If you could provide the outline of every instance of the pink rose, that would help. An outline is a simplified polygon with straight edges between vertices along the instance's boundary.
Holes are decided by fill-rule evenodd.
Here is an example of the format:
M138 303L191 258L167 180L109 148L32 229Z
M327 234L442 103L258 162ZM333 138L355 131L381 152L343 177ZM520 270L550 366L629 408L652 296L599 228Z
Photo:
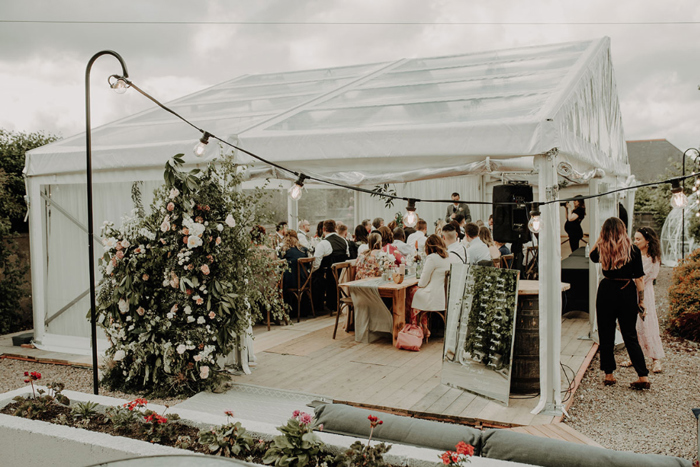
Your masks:
M167 206L167 210L169 211L173 211L175 207L174 203L173 202L169 202Z
M124 258L124 254L123 251L120 250L116 252L116 256L118 259L122 259Z
M182 229L182 234L185 235L189 235L189 229L185 227L185 228Z
M201 297L196 299L196 304L198 305L202 305L204 302L203 297L202 299Z
M200 362L202 359L203 358L199 355L195 355L193 358L195 362Z
M144 281L148 281L149 279L149 275L147 274L143 274L142 276L142 280Z
M214 319L216 317L216 313L213 311L211 311L208 316L209 316L210 319Z
M178 304L174 304L171 309L170 312L172 313L176 313L178 309Z
M116 246L116 250L122 250L123 248L121 241L120 241L118 242L117 242Z
M138 307L136 311L139 315L139 316L143 316L145 313L145 309L142 307Z
M208 266L208 265L205 264L201 266L201 270L204 275L208 275L210 274L210 270Z
M220 244L222 240L221 241L221 237L217 237L216 242L215 240L216 245L219 245Z

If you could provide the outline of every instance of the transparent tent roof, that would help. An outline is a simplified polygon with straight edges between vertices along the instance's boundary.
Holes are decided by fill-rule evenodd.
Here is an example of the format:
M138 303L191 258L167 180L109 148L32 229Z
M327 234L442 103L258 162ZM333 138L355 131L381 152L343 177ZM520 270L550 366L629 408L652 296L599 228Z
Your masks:
M623 173L627 158L609 49L609 38L595 40L439 57L407 59L381 63L290 72L245 75L165 104L198 126L274 162L293 162L296 168L333 172L355 169L366 161L375 162L376 170L386 170L399 156L411 164L434 168L474 162L489 157L502 158L540 154L554 148L587 166L597 166ZM200 135L197 131L157 107L93 130L94 169L103 170L160 166L176 152L187 152ZM84 154L84 135L78 135L32 151L27 163L28 176L80 170L81 159L66 163L71 154Z

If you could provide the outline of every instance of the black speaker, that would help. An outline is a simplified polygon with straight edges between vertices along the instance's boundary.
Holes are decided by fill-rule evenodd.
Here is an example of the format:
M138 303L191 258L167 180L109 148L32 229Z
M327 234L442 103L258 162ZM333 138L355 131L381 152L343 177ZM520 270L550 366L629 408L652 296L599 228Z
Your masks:
M527 226L529 220L528 213L528 207L518 207L514 205L508 205L494 204L503 202L514 203L524 203L533 201L533 193L532 186L520 183L494 186L493 191L493 201L494 205L493 222L493 239L500 242L507 243L524 243L529 241L529 234Z

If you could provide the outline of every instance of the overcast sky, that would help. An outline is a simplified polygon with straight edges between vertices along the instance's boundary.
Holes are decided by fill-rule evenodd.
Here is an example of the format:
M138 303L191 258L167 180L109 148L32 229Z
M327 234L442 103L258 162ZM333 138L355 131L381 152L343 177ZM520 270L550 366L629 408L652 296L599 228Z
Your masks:
M447 55L505 48L610 37L626 140L666 138L682 150L700 145L700 4L697 0L672 1L512 1L344 0L251 0L247 1L141 0L83 1L63 0L1 0L0 11L0 128L17 131L42 131L67 137L84 130L84 75L87 62L94 53L104 49L116 50L126 60L131 78L153 96L164 102L245 74L348 65L406 58ZM112 57L101 57L92 70L93 126L100 125L150 107L143 97L133 92L120 96L106 89L106 77L121 70ZM234 24L136 24L132 22L210 22L214 21ZM274 22L308 24L268 24Z

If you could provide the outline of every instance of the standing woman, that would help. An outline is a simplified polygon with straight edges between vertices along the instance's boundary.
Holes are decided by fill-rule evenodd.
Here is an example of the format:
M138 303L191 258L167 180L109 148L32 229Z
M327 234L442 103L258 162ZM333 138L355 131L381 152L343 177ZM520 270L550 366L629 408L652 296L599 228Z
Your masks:
M581 225L582 220L584 219L586 214L585 205L583 198L580 194L574 197L573 205L573 209L570 213L568 201L564 206L567 219L565 223L564 228L569 237L570 246L572 253L579 248L580 240L583 240L583 231Z
M652 372L657 373L662 372L661 361L665 356L660 337L658 319L655 304L654 281L659 274L661 257L660 243L657 234L652 228L642 227L635 232L634 243L640 250L644 269L644 293L646 301L646 319L637 321L636 328L639 342L645 356L653 360ZM621 366L629 366L633 364L629 361L621 364Z
M637 315L644 319L645 315L644 269L640 250L630 241L623 223L619 218L611 217L604 222L598 239L590 252L590 258L593 262L601 264L604 277L598 288L596 302L597 317L599 330L601 370L605 372L604 385L612 385L616 383L613 373L616 368L614 353L616 322L619 322L621 333L631 361L639 377L637 381L630 383L632 389L650 389L650 383L643 353L638 341L636 329Z

